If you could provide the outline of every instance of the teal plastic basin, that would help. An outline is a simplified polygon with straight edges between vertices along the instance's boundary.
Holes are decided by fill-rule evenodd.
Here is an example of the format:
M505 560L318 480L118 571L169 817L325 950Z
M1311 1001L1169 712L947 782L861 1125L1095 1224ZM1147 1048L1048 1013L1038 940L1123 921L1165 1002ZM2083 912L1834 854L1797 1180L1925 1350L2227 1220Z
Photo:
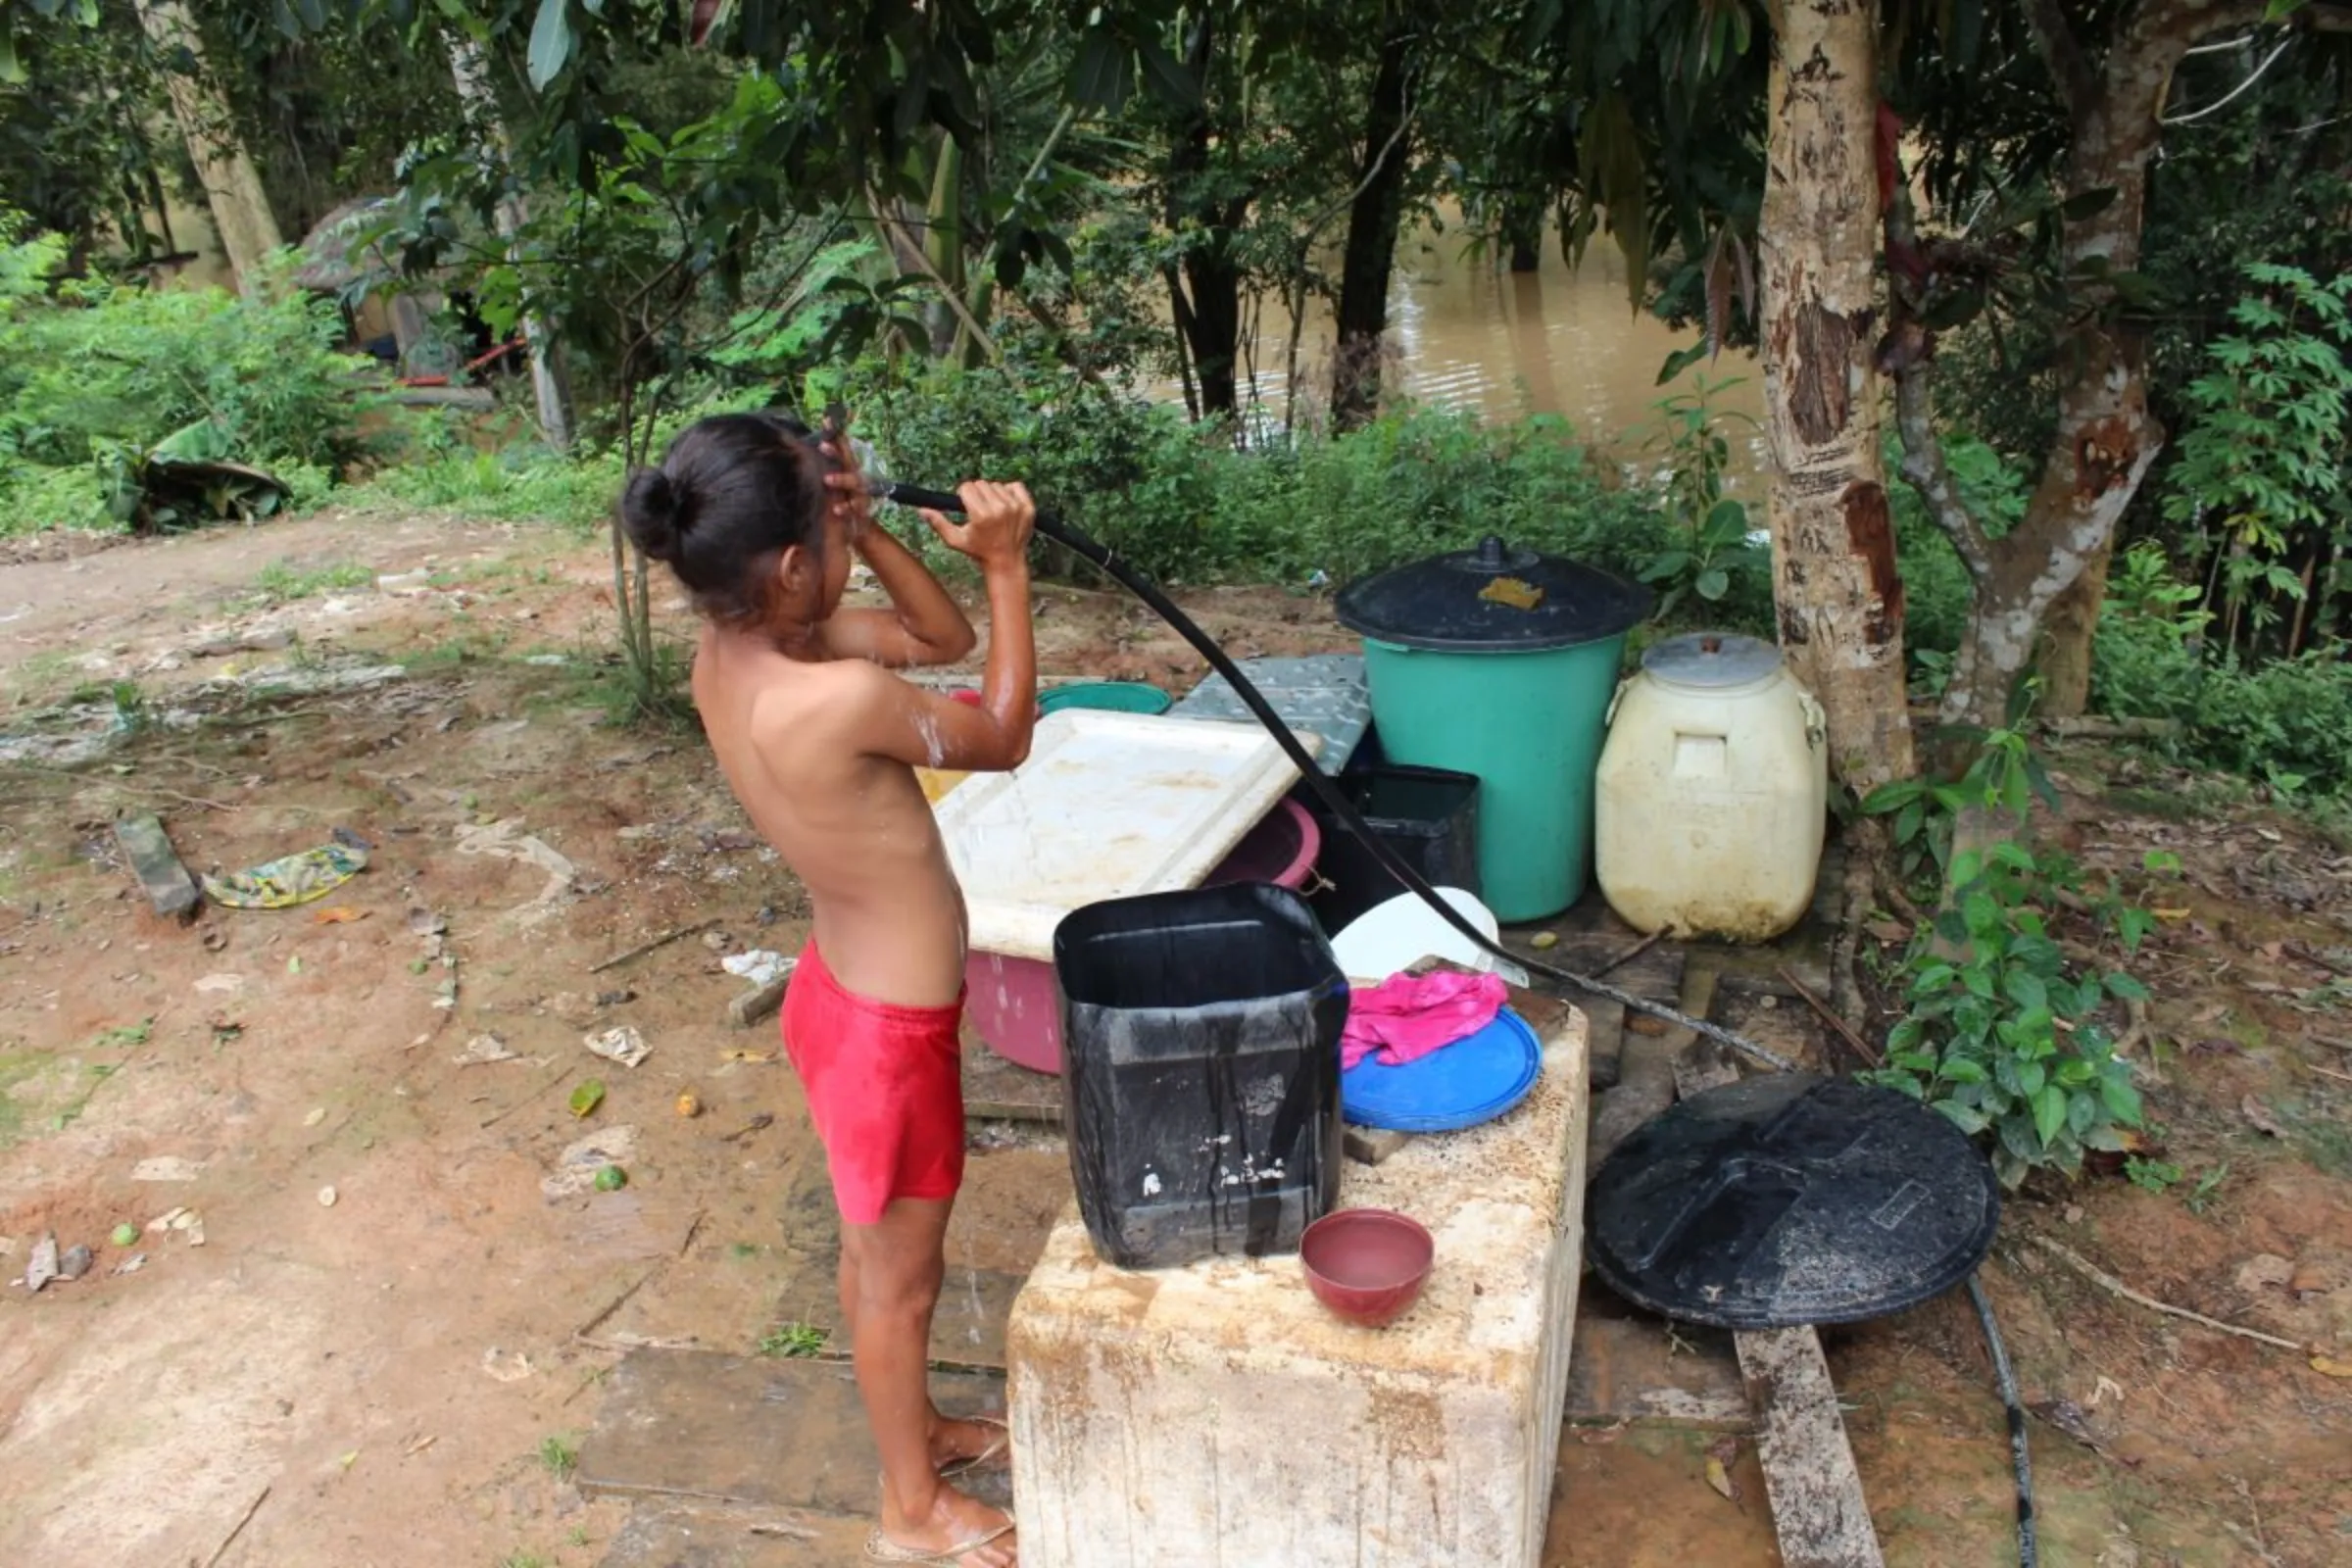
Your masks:
M1156 715L1166 712L1173 703L1171 695L1152 684L1137 682L1079 682L1047 689L1039 698L1040 712L1050 713L1066 709L1081 709Z

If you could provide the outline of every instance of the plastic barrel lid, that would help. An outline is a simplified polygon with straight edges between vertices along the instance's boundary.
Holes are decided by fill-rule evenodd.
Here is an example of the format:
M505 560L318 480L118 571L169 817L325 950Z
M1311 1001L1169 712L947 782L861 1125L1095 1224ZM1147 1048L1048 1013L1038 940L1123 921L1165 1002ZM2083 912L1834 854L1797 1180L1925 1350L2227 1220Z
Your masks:
M1476 548L1401 565L1349 583L1337 597L1333 612L1342 624L1369 640L1398 647L1465 653L1531 653L1565 648L1620 636L1648 615L1656 600L1651 590L1589 565L1507 546L1499 537L1489 536Z
M1705 1091L1646 1122L1613 1151L1590 1185L1587 1207L1589 1258L1605 1285L1629 1301L1679 1320L1739 1330L1855 1322L1885 1316L1928 1300L1964 1280L1986 1255L1998 1221L2000 1193L1990 1164L1944 1115L1895 1092L1814 1075L1775 1074Z
M1493 1119L1515 1107L1530 1093L1541 1073L1541 1049L1534 1031L1507 1006L1482 1031L1400 1067L1382 1064L1374 1054L1341 1075L1342 1107L1345 1120L1357 1125L1412 1133L1458 1131Z

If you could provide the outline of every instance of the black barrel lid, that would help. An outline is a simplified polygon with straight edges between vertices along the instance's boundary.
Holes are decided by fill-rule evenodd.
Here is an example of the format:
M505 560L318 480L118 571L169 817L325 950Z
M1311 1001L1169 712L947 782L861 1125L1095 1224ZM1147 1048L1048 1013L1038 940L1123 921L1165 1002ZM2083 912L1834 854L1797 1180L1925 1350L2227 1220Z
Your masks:
M1649 614L1655 596L1647 589L1596 568L1508 546L1497 536L1487 536L1476 549L1431 558L1355 580L1341 591L1334 610L1341 623L1370 640L1408 648L1482 653L1537 652L1602 640L1624 633Z
M1896 1092L1814 1075L1774 1073L1703 1092L1650 1120L1617 1147L1592 1180L1588 1195L1588 1254L1596 1273L1618 1296L1673 1319L1739 1330L1856 1322L1888 1315L1932 1298L1967 1278L1989 1250L1998 1219L1999 1191L1990 1164L1944 1115Z

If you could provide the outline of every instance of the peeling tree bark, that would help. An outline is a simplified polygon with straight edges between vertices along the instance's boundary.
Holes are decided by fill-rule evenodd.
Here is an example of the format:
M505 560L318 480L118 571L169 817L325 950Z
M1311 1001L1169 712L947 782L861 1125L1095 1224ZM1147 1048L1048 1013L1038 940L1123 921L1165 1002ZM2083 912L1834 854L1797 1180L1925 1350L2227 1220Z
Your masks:
M1776 7L1767 181L1760 225L1765 427L1772 461L1769 508L1781 642L1796 676L1819 696L1827 716L1832 769L1861 793L1914 771L1903 659L1904 596L1896 565L1880 440L1879 380L1871 356L1878 207L1874 161L1876 8L1865 0L1785 0Z
M2078 298L2078 322L2065 345L2072 370L2061 388L2054 439L2021 523L2002 539L1987 542L1948 490L1940 500L1934 481L1943 468L1929 411L1925 361L1901 372L1900 400L1918 413L1904 417L1905 468L1971 566L1976 601L1939 715L1949 724L1984 729L2004 722L2019 681L2039 661L2042 713L2060 718L2080 715L2087 701L2091 650L2116 528L2161 450L2166 434L2147 407L2145 332L2115 310L2111 290L2093 287ZM2139 265L2148 181L2172 75L2187 49L2207 33L2263 21L2265 0L2143 0L2096 63L2083 52L2058 0L2033 0L2030 11L2037 41L2069 113L2072 132L2064 194L2113 191L2103 210L2068 223L2061 258L2070 274L2100 261L2115 272L2133 270Z
M227 107L206 82L203 47L182 0L144 0L136 9L142 26L165 59L164 77L169 97L208 201L225 254L241 292L250 293L259 282L261 265L285 243L257 172L236 133ZM173 62L184 52L191 70L183 74Z

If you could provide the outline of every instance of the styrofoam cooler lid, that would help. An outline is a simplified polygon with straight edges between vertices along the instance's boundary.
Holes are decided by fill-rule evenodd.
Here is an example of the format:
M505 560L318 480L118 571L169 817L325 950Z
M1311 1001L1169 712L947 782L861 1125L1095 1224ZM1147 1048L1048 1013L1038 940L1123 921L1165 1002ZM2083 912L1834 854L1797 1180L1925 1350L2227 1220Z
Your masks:
M1648 648L1642 657L1642 669L1655 679L1686 690L1715 691L1748 685L1768 677L1783 666L1783 655L1776 646L1744 634L1702 632L1668 638Z
M1370 1055L1341 1075L1342 1116L1355 1125L1414 1133L1457 1131L1489 1121L1517 1106L1532 1090L1541 1073L1541 1046L1531 1026L1506 1006L1483 1030L1411 1062L1391 1067Z

